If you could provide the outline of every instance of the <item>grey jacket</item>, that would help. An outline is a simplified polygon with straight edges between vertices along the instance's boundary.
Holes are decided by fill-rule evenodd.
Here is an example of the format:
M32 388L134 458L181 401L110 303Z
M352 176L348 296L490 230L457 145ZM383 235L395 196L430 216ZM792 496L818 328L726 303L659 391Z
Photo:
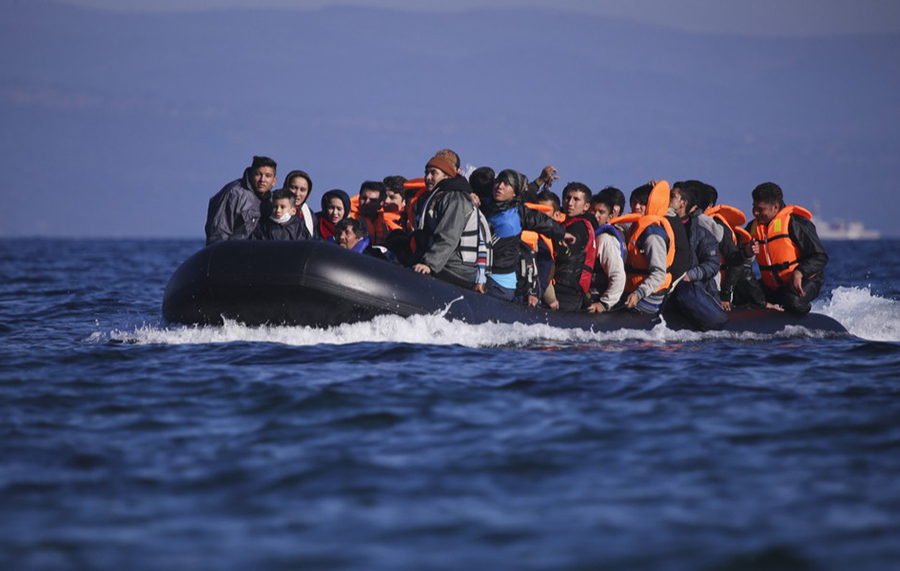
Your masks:
M432 191L441 193L434 198L434 204L420 215L425 217L422 235L424 239L424 247L422 255L417 261L426 265L439 277L444 276L457 283L474 284L476 280L477 264L464 262L459 245L468 220L475 208L469 194L471 190L465 178L458 176L443 181Z
M207 245L224 240L235 239L246 239L252 234L261 218L268 216L271 212L270 193L261 198L254 190L250 180L251 168L246 168L242 178L229 183L211 198L209 202L205 229Z

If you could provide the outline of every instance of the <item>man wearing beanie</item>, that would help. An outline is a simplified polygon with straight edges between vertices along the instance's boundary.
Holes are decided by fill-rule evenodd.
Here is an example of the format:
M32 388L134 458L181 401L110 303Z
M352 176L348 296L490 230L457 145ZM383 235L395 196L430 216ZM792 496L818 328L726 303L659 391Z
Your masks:
M460 286L484 292L485 276L484 236L480 234L480 214L470 195L473 191L468 182L459 172L458 155L446 149L439 152L427 162L425 169L426 194L418 201L423 205L416 214L415 249L412 268L418 273L429 274Z

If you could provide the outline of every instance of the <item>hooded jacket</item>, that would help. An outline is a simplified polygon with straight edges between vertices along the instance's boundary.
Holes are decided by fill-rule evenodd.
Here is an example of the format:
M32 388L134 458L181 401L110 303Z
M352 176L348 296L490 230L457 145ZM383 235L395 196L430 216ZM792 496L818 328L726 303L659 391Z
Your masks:
M252 234L260 220L267 217L271 214L270 192L261 197L254 191L250 178L252 169L247 167L242 178L231 182L226 185L209 200L207 218L205 228L207 245L230 239L246 239Z

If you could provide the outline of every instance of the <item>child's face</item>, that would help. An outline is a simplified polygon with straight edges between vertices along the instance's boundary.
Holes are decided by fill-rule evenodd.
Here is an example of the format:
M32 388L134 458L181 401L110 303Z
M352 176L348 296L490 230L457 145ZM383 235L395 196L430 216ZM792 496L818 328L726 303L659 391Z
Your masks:
M275 200L273 206L273 211L274 217L279 218L287 214L292 214L294 209L293 201L287 198L281 198Z
M641 203L636 201L631 203L631 208L633 213L644 215L647 207L646 203Z

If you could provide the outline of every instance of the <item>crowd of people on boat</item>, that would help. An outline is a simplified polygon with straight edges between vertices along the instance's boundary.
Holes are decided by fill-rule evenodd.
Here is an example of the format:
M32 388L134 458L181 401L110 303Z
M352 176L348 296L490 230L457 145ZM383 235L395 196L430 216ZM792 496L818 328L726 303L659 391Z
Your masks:
M595 193L581 181L565 184L561 197L550 189L559 176L554 166L546 166L533 182L517 170L480 167L463 177L459 155L443 148L426 162L423 177L409 180L397 175L363 182L356 197L338 188L322 194L319 212L314 213L307 202L313 187L312 177L303 170L291 170L277 190L277 163L269 157L255 156L241 178L229 183L210 199L205 230L208 245L225 240L321 240L398 265L501 300L556 310L598 313L625 310L657 315L664 306L679 311L701 330L722 329L733 308L770 308L803 315L824 286L824 271L828 258L807 209L785 203L782 190L776 183L762 183L752 190L752 217L749 221L737 207L719 204L716 187L698 180L652 181L635 188L628 197L629 213L625 212L626 198L622 190L609 186Z

